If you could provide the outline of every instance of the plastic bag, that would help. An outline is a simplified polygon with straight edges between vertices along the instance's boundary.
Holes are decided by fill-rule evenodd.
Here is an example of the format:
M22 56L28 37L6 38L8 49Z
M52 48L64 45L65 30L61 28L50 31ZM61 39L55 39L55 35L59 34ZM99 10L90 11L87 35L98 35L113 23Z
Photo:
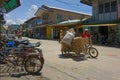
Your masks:
M73 32L67 31L66 35L64 36L61 42L66 44L70 46L71 46L71 42L72 42L75 36L75 34Z

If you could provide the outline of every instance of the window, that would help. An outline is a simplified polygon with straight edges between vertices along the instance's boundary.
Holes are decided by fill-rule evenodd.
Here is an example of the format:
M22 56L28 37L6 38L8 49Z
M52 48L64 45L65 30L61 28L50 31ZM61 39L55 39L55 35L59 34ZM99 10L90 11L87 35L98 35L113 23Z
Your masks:
M117 1L112 1L111 4L111 12L113 12L117 11Z
M61 14L57 14L57 18L58 22L62 21L62 15Z
M47 20L49 18L49 14L44 14L43 16L43 20Z
M105 3L105 12L110 12L110 3Z
M32 26L31 24L28 25L30 29Z
M99 7L99 13L103 13L103 4L100 4Z
M42 20L41 19L37 19L36 22L36 24L42 24Z
M72 20L72 16L68 16L68 19L71 20Z

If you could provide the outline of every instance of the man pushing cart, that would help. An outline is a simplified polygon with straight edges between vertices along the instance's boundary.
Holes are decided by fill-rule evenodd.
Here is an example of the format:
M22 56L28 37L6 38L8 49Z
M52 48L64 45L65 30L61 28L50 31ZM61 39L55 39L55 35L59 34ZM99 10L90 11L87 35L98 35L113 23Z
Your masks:
M61 49L62 55L67 53L74 52L78 55L81 53L84 53L84 55L88 55L89 54L92 58L96 58L98 55L98 50L92 46L92 43L91 36L88 31L88 29L85 29L84 32L83 32L81 37L75 37L75 32L73 28L69 30L68 30L66 34L63 38L61 42Z

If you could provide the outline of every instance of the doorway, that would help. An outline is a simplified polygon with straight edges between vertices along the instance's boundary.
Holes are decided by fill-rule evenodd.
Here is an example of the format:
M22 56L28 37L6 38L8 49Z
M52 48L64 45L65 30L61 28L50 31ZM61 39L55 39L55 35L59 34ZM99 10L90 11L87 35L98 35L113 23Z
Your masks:
M108 37L108 26L99 26L99 33L102 35L107 35Z

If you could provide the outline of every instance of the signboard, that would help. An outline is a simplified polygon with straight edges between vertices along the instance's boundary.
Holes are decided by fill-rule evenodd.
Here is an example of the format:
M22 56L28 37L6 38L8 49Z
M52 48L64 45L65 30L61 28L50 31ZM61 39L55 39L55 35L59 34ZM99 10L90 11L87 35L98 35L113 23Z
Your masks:
M42 20L38 19L36 21L37 24L42 24Z
M4 9L5 7L6 13L7 13L11 11L19 6L20 6L20 0L7 0L9 1L4 1L3 4Z

